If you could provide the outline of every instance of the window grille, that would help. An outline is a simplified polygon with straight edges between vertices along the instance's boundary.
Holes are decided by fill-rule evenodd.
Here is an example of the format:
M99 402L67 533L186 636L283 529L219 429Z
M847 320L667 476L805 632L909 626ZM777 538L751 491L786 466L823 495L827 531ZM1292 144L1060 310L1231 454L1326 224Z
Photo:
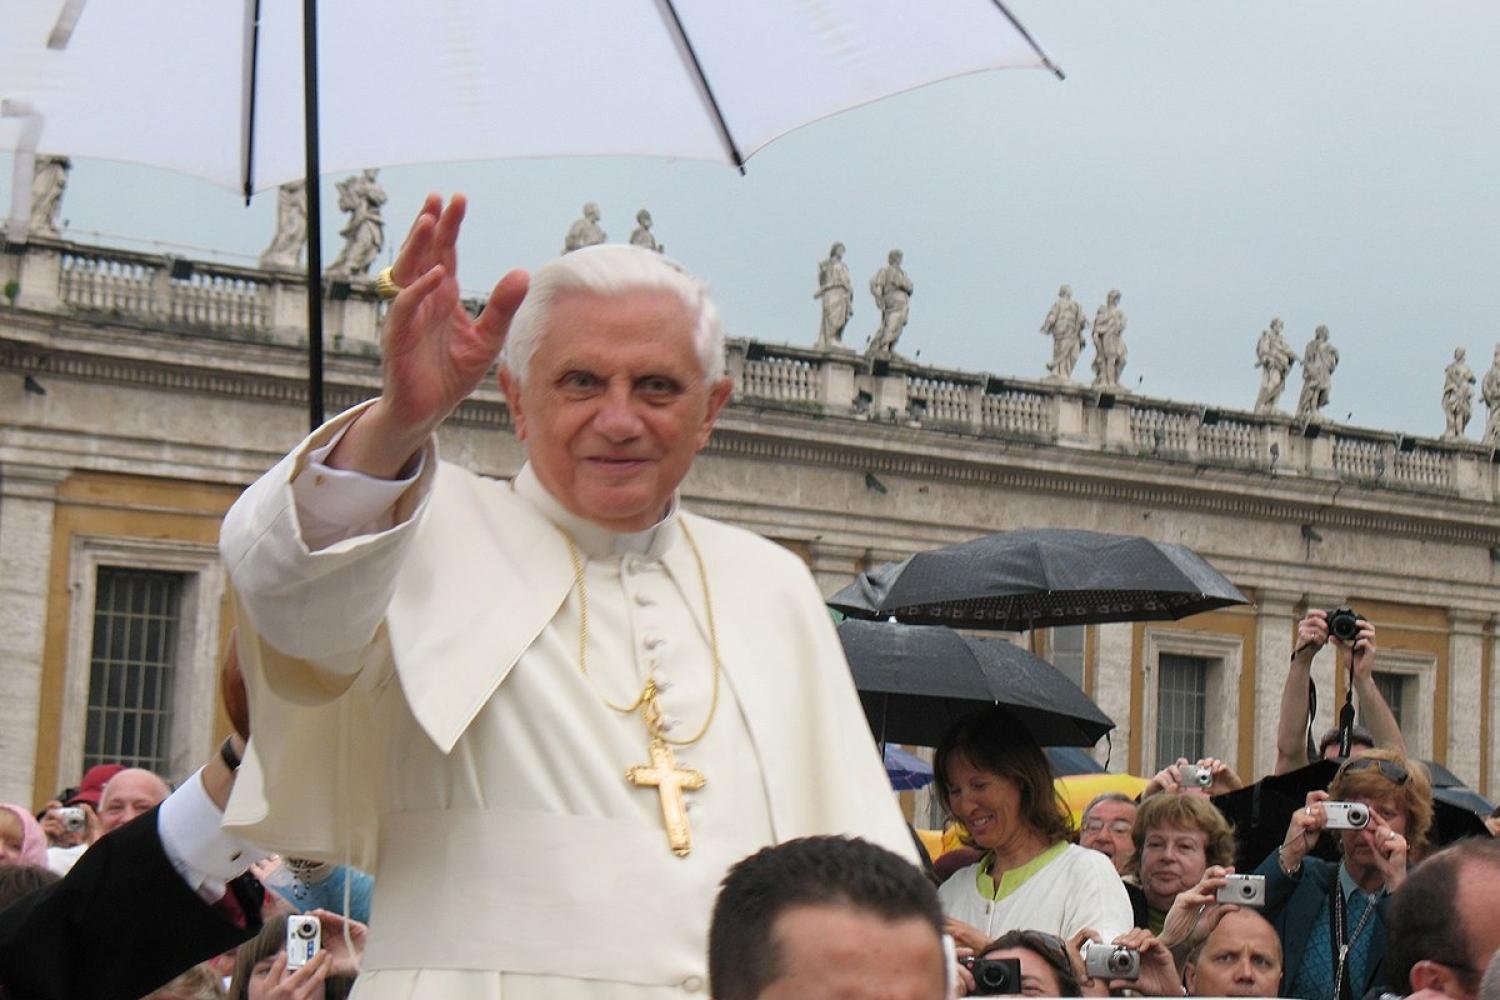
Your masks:
M84 768L101 763L119 763L165 773L168 764L176 654L184 574L99 566L97 575L84 754Z
M1202 657L1162 653L1159 658L1159 671L1156 733L1157 769L1168 766L1180 757L1192 762L1204 757L1206 718L1207 673L1212 661Z

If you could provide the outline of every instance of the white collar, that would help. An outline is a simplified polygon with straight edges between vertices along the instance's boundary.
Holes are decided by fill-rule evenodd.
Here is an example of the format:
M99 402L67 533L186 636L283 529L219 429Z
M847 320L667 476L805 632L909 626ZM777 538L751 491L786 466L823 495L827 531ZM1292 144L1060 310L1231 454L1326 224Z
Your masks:
M632 554L659 560L676 541L681 529L678 522L679 498L674 491L664 516L653 525L641 531L624 533L616 532L581 517L566 509L542 484L528 461L511 481L512 489L570 537L588 557L597 559Z

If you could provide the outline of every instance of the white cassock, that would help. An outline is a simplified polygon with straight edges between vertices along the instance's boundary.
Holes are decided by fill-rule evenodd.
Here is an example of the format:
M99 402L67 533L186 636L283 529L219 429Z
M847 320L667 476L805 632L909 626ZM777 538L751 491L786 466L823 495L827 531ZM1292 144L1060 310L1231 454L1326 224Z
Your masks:
M289 856L347 860L376 874L370 936L357 992L361 1000L439 996L449 1000L560 998L664 998L706 991L706 940L712 902L728 865L767 844L822 832L858 835L910 857L913 846L872 741L830 620L809 573L794 555L756 535L676 510L646 532L619 536L575 517L548 495L528 466L510 483L483 479L438 460L429 444L418 480L374 521L389 526L310 550L303 537L326 534L317 491L351 475L308 464L308 453L327 447L354 416L352 411L329 423L246 491L226 518L220 544L238 601L241 658L251 702L253 736L224 824ZM713 667L702 581L688 534L702 555L724 665L717 708L703 739L674 753L708 780L688 797L693 851L684 859L669 851L657 790L627 783L626 768L649 762L643 719L605 704L629 705L654 669L673 740L694 735L713 705ZM583 553L588 601L588 676L579 666L580 604L563 531Z

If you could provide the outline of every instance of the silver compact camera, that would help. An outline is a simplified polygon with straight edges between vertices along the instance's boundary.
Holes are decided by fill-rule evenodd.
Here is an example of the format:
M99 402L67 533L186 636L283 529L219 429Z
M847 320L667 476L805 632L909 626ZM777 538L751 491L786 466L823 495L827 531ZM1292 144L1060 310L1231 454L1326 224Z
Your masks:
M1135 980L1139 978L1140 970L1140 954L1136 950L1120 946L1088 941L1082 945L1081 952L1085 965L1086 974L1091 978Z
M1324 801L1322 804L1326 818L1325 829L1345 830L1363 830L1370 822L1369 808L1362 803L1354 802Z
M1226 878L1226 884L1218 889L1216 895L1217 902L1254 907L1262 907L1265 903L1265 876L1256 875L1229 874Z
M64 830L68 833L80 833L85 830L87 818L84 808L79 806L63 807L56 810L58 816L63 825Z
M1177 772L1180 784L1185 787L1197 787L1207 789L1213 784L1213 777L1209 769L1192 764L1180 765Z
M287 918L286 935L287 970L304 967L317 954L321 946L321 924L317 917L305 915L292 915Z

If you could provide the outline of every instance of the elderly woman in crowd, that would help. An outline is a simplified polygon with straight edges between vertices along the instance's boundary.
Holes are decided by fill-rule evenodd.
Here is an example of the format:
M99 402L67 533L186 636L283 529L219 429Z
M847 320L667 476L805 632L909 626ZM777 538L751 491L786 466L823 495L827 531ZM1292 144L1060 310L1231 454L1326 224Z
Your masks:
M1265 915L1277 929L1285 954L1282 996L1321 1000L1335 1000L1345 993L1358 997L1383 984L1380 979L1390 898L1405 880L1409 858L1421 856L1433 817L1431 782L1423 765L1392 750L1377 748L1344 762L1326 792L1309 792L1306 807L1295 812L1283 843L1256 871L1267 878ZM1342 860L1336 864L1309 855L1325 829L1334 833ZM1335 803L1354 804L1353 824L1331 825Z
M21 806L7 803L0 803L0 864L21 864L47 867L47 838L40 825L27 809Z
M1093 928L1108 940L1131 928L1131 908L1124 887L1109 860L1100 853L1069 843L1071 831L1066 808L1058 797L1044 753L1019 723L1002 710L995 709L961 720L943 737L934 758L935 787L944 809L967 829L967 841L985 852L978 862L956 872L938 891L955 942L976 952L1006 930L1041 930L1066 939L1085 928Z
M1129 887L1135 924L1160 935L1177 896L1194 888L1207 876L1210 866L1228 866L1236 853L1232 827L1206 797L1181 794L1160 794L1144 800L1138 811L1133 832L1138 886ZM1168 946L1177 946L1176 935L1167 934Z

